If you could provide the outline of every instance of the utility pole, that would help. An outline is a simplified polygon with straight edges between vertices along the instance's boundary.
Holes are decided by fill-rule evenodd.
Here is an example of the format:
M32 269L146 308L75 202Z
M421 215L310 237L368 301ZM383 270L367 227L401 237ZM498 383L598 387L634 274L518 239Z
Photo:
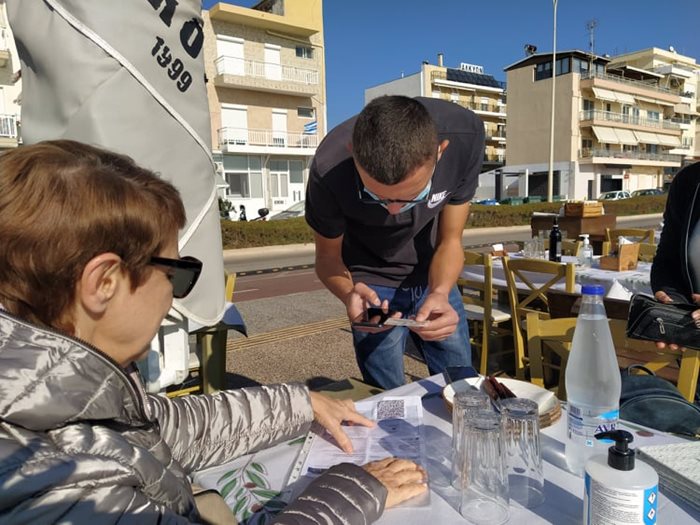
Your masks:
M552 63L552 84L551 107L550 135L549 148L548 178L547 181L547 202L553 202L553 169L554 147L555 104L556 65L556 35L557 13L557 6L558 0L553 0L553 40Z

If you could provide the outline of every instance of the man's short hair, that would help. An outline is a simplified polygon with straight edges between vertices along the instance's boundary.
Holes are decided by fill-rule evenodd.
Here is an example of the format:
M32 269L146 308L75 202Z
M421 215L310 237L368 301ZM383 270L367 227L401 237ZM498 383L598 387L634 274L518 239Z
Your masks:
M358 164L376 181L386 185L392 185L401 182L413 171L437 155L438 138L435 125L426 108L417 100L402 96L383 96L373 99L358 115L353 131L352 144L353 155Z
M21 147L0 156L0 296L0 303L10 312L37 324L59 328L71 333L74 329L70 310L75 299L76 285L86 264L94 257L102 253L112 252L120 256L133 288L142 283L151 257L160 253L186 223L186 214L178 192L173 186L150 171L140 167L129 157L77 142L66 140L56 140Z

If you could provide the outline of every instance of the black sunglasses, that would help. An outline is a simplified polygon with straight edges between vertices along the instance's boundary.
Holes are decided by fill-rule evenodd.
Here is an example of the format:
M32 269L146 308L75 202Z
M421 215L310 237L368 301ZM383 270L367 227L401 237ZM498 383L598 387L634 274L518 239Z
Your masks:
M187 296L193 288L198 280L202 269L202 262L194 257L186 256L180 259L175 259L153 256L150 260L150 264L162 266L173 269L165 274L172 284L173 290L173 297L178 298L183 298Z
M359 201L364 204L377 205L381 205L385 206L393 203L408 204L420 204L428 202L432 180L437 164L437 160L431 173L431 177L421 193L423 197L405 200L403 199L382 199L372 193L363 185L359 173L355 178L356 189L357 189Z

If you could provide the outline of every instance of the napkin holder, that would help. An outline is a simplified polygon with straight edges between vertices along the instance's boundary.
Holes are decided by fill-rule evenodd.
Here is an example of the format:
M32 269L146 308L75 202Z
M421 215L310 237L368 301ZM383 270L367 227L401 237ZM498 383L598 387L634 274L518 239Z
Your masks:
M640 247L639 243L633 243L629 244L623 244L619 245L616 254L600 257L600 268L602 269L616 271L622 271L635 270L637 267Z

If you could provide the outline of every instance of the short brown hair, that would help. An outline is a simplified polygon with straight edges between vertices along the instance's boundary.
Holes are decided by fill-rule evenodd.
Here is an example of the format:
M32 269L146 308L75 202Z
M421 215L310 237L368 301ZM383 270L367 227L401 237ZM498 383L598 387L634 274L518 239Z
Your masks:
M358 164L375 180L386 185L397 184L406 178L411 172L437 155L438 138L435 125L426 108L417 100L402 96L382 96L371 101L359 114L353 129L352 145L353 155Z
M20 147L0 157L0 303L10 312L32 322L73 332L73 327L68 310L74 302L76 285L85 266L92 258L102 253L113 252L120 256L134 288L142 283L150 257L158 254L186 223L185 211L177 189L150 171L136 165L132 158L70 140L56 140Z

